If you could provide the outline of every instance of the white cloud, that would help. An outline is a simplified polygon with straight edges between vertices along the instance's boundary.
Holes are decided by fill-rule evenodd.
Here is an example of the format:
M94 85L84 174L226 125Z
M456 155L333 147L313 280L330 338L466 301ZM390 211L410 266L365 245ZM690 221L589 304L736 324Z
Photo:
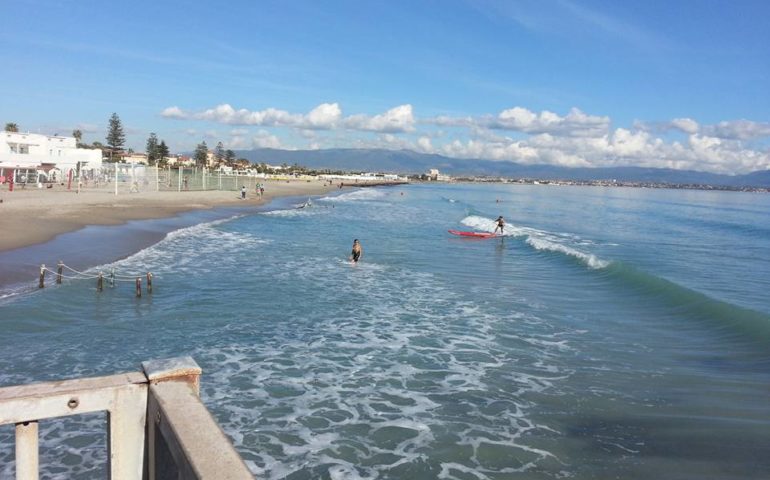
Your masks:
M587 115L577 108L572 108L566 116L562 117L555 113L546 110L539 113L535 113L523 107L515 107L501 112L496 119L489 124L491 128L519 131L527 133L556 133L575 136L596 136L607 132L610 124L610 117L603 117Z
M161 112L161 116L167 118L171 118L182 119L187 118L187 114L180 109L180 108L176 106L172 106L165 109Z
M672 127L676 128L686 133L690 134L694 134L698 132L699 128L699 123L689 118L678 118L671 121Z
M717 124L704 127L704 132L709 135L721 138L730 139L749 140L770 137L770 123L763 123L746 120L737 120L735 121L724 121Z
M324 103L319 105L306 114L293 114L284 110L269 108L259 111L250 111L246 109L235 110L230 104L220 104L215 107L198 112L187 112L175 106L164 109L160 115L166 118L193 120L201 120L231 125L280 126L308 129L330 130L342 125L347 129L380 132L408 132L414 130L415 121L411 105L402 105L389 110L382 114L371 116L361 114L348 117L343 119L341 107L336 103Z
M273 135L266 131L260 130L252 139L252 146L255 148L269 148L278 149L282 148L282 144L277 136Z
M304 117L308 125L303 128L308 128L331 129L335 127L342 117L342 111L337 103L330 104L328 103L323 103L312 110Z
M546 110L538 112L519 106L503 110L496 115L415 117L412 105L404 104L377 115L358 114L345 117L339 103L321 103L305 114L298 114L271 107L260 111L237 110L228 104L197 112L187 112L175 106L163 110L162 115L168 118L203 120L230 125L256 125L267 128L250 137L246 128L230 129L229 148L296 148L298 145L284 145L281 139L267 130L271 127L291 128L313 149L333 147L407 149L425 153L437 153L451 157L588 167L611 166L663 167L733 174L770 168L770 150L750 146L749 141L770 137L770 124L746 120L726 121L704 126L692 118L682 117L662 122L635 122L632 128L611 128L611 119L606 116L589 115L574 107L565 116ZM673 130L685 135L674 141L659 135ZM373 132L379 135L352 134L351 131ZM214 137L217 132L205 132Z
M395 107L380 115L370 116L360 114L351 116L346 118L344 124L348 129L367 131L395 133L400 132L409 132L414 130L415 120L411 105L407 104Z
M433 153L434 149L430 138L426 136L423 136L418 139L417 143L418 151L425 153Z

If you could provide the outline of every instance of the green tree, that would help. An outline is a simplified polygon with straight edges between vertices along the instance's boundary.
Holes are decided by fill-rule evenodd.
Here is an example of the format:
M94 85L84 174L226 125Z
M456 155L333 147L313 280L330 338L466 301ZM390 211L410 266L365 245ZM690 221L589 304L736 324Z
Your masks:
M207 145L205 141L201 142L203 143L197 145L194 154L194 161L197 166L206 166L207 160L208 149Z
M76 140L76 144L79 145L81 144L82 138L82 131L79 129L75 129L74 131L73 129L72 135Z
M146 151L148 163L150 165L155 165L159 159L159 144L157 136L154 132L151 132L147 140L146 145Z
M160 165L165 165L170 154L169 148L166 145L164 140L161 140L157 150L158 154L158 161L162 164Z
M215 156L218 166L221 165L224 161L224 156L225 154L223 145L221 141L217 143L217 144L214 151Z
M19 126L15 123L9 122L5 124L5 129L4 127L5 132L18 132L19 130Z
M232 165L236 159L236 155L234 151L228 148L225 152L225 163L228 165Z
M109 121L109 126L106 141L110 149L110 161L113 161L112 157L114 152L120 153L125 145L125 136L121 121L117 114L113 113Z

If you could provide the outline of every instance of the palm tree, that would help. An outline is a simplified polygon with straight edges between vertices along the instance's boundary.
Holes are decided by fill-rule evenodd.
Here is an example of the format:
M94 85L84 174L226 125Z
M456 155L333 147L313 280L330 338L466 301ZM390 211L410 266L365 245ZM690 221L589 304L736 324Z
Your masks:
M82 137L82 131L79 129L75 129L74 131L73 129L72 136L76 139L76 143L79 145L81 143Z
M9 122L5 124L5 129L3 129L7 132L18 132L19 130L18 125L15 123Z

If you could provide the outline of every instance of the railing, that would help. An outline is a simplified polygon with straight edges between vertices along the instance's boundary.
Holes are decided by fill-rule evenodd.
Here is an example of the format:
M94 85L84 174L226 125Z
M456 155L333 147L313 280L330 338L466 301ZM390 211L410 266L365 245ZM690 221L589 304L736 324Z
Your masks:
M133 372L102 377L86 378L0 388L0 424L16 424L16 480L38 479L38 421L50 418L104 411L108 412L108 457L110 478L114 480L205 479L253 479L252 475L223 432L199 398L199 380L201 369L191 357L143 362L143 373Z

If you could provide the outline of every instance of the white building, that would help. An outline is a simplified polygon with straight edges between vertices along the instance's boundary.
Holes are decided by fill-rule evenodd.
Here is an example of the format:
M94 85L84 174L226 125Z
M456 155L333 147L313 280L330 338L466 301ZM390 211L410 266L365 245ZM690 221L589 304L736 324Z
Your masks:
M0 168L5 172L5 176L9 176L12 171L45 172L55 169L67 176L71 170L100 168L102 164L102 151L98 149L85 149L77 148L75 137L52 136L32 133L0 132Z

